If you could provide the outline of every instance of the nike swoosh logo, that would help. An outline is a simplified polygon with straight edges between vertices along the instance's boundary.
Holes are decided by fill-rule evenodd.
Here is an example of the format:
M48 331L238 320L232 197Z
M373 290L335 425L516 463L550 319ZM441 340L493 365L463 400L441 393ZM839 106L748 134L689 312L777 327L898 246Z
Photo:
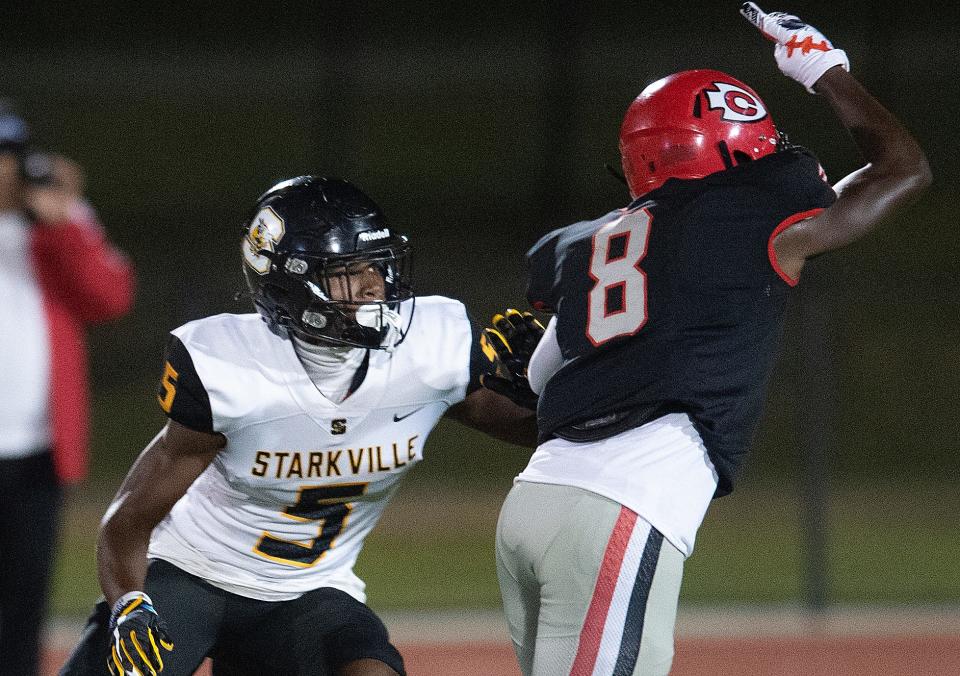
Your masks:
M394 414L393 419L394 422L399 422L411 416L420 411L426 407L421 407L413 411L401 416Z

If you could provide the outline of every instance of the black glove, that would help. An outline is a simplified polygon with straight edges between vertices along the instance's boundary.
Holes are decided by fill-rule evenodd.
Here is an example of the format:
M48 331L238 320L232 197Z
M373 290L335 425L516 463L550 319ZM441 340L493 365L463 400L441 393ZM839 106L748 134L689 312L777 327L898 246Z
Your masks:
M138 675L147 676L157 676L164 668L160 647L169 653L174 647L165 626L153 606L150 598L144 592L134 591L126 594L117 601L110 619L110 628L112 635L111 650L107 662L110 673L116 676Z
M508 309L502 314L496 314L492 319L493 326L484 329L480 339L484 353L496 367L496 373L481 375L481 383L485 388L507 397L520 406L533 410L537 407L538 395L531 390L527 376L527 371L530 359L545 330L543 325L529 312L520 312L514 309Z

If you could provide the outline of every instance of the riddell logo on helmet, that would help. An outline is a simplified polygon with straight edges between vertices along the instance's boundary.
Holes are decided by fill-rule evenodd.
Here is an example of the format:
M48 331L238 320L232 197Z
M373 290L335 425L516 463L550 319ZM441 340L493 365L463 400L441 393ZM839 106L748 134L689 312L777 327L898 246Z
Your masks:
M709 110L722 110L721 116L723 120L734 122L752 122L762 120L768 115L762 103L756 96L742 88L726 82L714 82L715 90L703 90L707 97Z
M357 239L362 242L366 242L371 241L388 238L390 237L390 230L386 228L374 231L368 231L360 233Z

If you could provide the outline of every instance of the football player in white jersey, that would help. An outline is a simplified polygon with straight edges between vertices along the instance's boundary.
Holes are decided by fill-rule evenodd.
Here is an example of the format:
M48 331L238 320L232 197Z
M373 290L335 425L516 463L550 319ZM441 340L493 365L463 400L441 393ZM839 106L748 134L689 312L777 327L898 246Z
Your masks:
M98 604L82 640L62 673L72 675L130 674L188 676L210 655L215 674L403 675L405 667L382 622L365 604L364 584L352 571L357 554L407 470L421 460L425 438L444 414L509 442L533 446L536 433L532 412L479 385L480 378L492 365L462 303L445 297L414 297L409 279L410 245L385 220L379 208L359 189L341 180L305 176L278 183L257 200L242 241L243 267L258 314L223 314L188 323L171 333L158 399L170 421L138 457L103 519L97 547L98 573L105 600Z

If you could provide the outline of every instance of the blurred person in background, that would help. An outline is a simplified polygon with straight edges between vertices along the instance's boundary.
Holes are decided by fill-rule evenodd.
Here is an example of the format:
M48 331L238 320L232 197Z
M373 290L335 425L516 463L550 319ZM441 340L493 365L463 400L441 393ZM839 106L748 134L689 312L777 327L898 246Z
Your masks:
M596 220L581 222L548 234L529 251L528 297L534 308L554 314L524 370L523 360L538 332L516 312L496 318L488 335L509 366L504 373L516 391L537 392L540 444L504 502L497 529L497 566L508 626L524 676L667 674L672 664L674 627L684 562L712 498L731 493L759 418L788 297L808 259L858 240L916 198L932 181L926 157L907 129L850 75L848 58L818 31L791 14L764 13L752 3L743 4L741 13L774 43L778 68L830 105L868 163L830 188L815 156L788 141L774 126L764 103L749 86L717 70L682 71L649 85L629 107L621 128L620 147L632 203ZM502 378L484 382L508 393Z
M403 662L379 617L365 603L365 586L352 569L365 540L408 471L422 459L423 443L443 415L512 443L532 446L537 436L533 413L480 386L480 377L493 367L490 353L462 303L442 296L414 296L410 280L411 247L366 194L345 180L303 175L277 184L258 199L243 230L242 264L256 313L215 315L172 330L158 395L159 404L170 420L134 463L103 519L97 547L98 572L105 599L97 604L80 643L61 673L68 676L141 675L191 676L207 656L213 658L213 673L234 676L290 675L393 676L404 673Z
M132 304L134 279L130 261L107 240L83 194L83 177L79 167L65 157L30 151L28 126L6 101L0 102L0 342L6 351L3 388L0 392L0 673L30 676L37 673L39 647L64 485L79 481L86 474L89 416L84 324L114 319L126 313Z

